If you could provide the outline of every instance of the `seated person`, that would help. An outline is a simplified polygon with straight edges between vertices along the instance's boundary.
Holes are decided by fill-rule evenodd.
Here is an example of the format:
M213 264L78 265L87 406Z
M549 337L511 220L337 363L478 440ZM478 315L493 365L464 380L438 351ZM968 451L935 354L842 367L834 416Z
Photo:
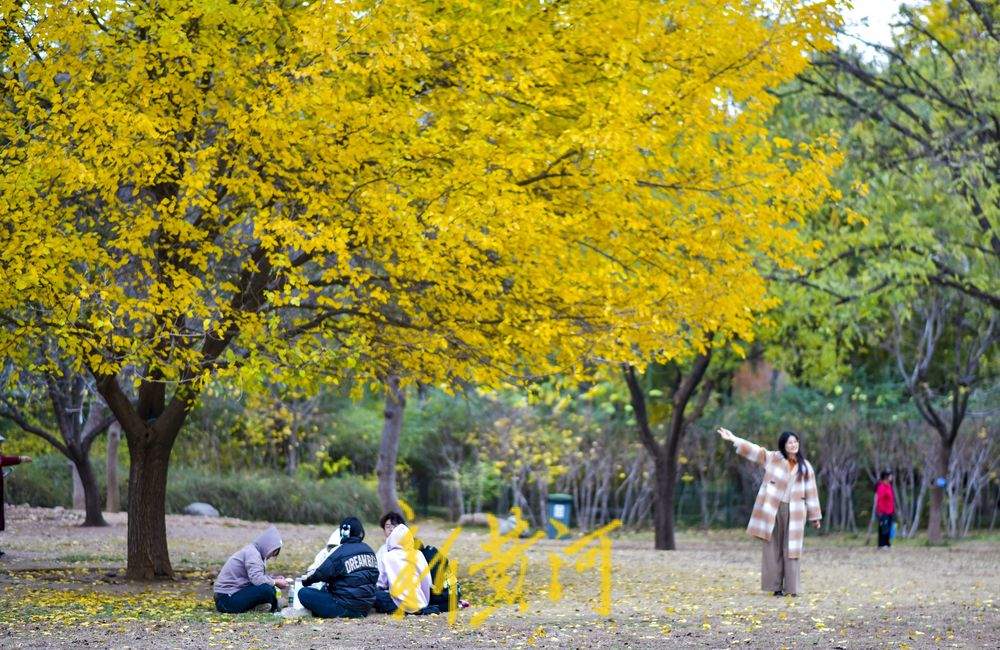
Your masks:
M455 606L461 608L469 607L469 603L461 598L461 589L454 577L449 578L450 560L441 554L437 548L422 543L420 539L413 537L413 545L420 553L430 568L429 572L431 583L429 603L422 613L432 613L447 612L452 606L451 599L454 594L456 600ZM396 527L405 524L403 516L397 512L388 512L379 521L387 540ZM388 605L389 594L377 594L376 611L395 611ZM380 576L385 573L384 561L388 542L379 547L376 556L379 561Z
M386 535L385 549L378 561L379 573L374 607L377 612L392 613L401 607L405 613L421 613L430 603L431 577L425 557L417 547L413 535L404 523L394 523L403 519L396 513L389 513L382 518L383 530Z
M316 555L312 563L301 577L303 579L312 574L334 551L340 544L340 530L336 529L330 536L327 543ZM323 582L313 583L313 588L322 589L326 586Z
M397 512L390 511L382 516L379 522L387 541L394 527L406 523L402 515ZM376 550L376 556L379 562L380 572L382 559L386 551L387 542L385 542ZM418 547L420 546L419 540L414 540Z
M374 552L363 542L364 530L361 521L354 517L348 517L340 524L340 545L309 575L302 582L303 588L297 592L299 603L315 615L324 618L344 617L355 618L365 617L374 603L375 585L378 578L378 566ZM325 583L323 590L309 586L321 582Z
M282 546L281 538L275 526L271 526L252 542L235 553L225 563L214 584L214 596L216 608L220 613L241 613L249 611L260 605L269 604L272 612L277 611L278 607L275 588L286 588L289 582L282 576L270 577L265 572L267 560L278 556Z

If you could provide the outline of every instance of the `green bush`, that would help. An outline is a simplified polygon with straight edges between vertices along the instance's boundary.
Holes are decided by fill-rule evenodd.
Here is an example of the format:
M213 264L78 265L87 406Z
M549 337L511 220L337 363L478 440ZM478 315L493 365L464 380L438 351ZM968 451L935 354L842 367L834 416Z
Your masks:
M358 477L348 476L316 481L277 474L250 473L240 474L216 474L193 468L173 467L169 475L166 504L168 513L180 513L187 504L198 501L210 503L224 516L255 520L298 523L338 523L344 516L353 515L369 521L378 519L380 512L379 502L373 490ZM16 504L26 503L39 507L72 506L71 475L68 462L64 457L54 454L36 458L32 464L17 466L6 484L6 502ZM104 458L94 458L93 463L103 501L105 478ZM128 497L128 468L119 467L120 494L125 505Z
M199 501L211 504L224 516L279 522L336 524L346 516L353 515L368 521L377 520L380 515L379 502L373 490L355 476L339 477L322 480L310 480L275 474L243 474L215 475L189 468L175 468L171 470L167 491L167 512L180 513L188 503Z
M68 509L72 504L72 483L69 461L61 455L53 454L33 458L33 463L14 466L5 481L5 499L8 504L28 504L38 507L52 507L61 506Z

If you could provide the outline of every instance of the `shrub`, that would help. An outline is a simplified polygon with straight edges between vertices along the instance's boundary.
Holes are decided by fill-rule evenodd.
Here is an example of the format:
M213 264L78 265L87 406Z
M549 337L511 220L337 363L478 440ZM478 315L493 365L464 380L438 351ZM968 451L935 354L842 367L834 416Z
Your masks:
M322 480L304 480L277 474L244 474L214 475L190 468L176 468L171 470L167 491L167 512L180 513L188 503L200 501L212 504L224 516L279 522L336 524L346 516L353 515L368 521L377 520L380 515L379 503L374 491L360 479L352 476L338 477Z
M38 507L53 507L60 506L67 508L72 507L72 482L69 461L63 456L56 454L34 457L33 463L14 466L12 471L5 481L5 499L7 503L16 504L26 503Z
M168 513L180 513L187 504L197 501L209 503L219 510L222 515L252 520L299 523L338 523L344 516L353 515L368 521L377 520L380 514L379 502L373 489L366 481L350 475L318 481L264 473L216 474L193 468L173 467L169 474L166 503ZM6 485L6 501L17 504L26 503L39 507L72 507L71 476L68 460L54 454L36 458L32 465L18 465ZM103 501L105 470L104 458L94 458L93 463ZM119 470L120 492L124 505L127 501L128 468L122 466Z

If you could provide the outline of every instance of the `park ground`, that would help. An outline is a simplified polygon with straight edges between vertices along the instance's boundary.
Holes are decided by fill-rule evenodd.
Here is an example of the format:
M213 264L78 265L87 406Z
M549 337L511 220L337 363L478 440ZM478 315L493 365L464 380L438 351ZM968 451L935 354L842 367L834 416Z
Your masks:
M596 614L600 577L596 569L577 573L572 564L562 568L563 599L550 601L550 554L565 554L570 542L542 540L527 551L526 609L502 605L478 627L471 626L472 616L490 601L492 592L482 573L468 577L467 568L489 557L482 547L489 537L485 528L462 529L451 556L462 563L463 588L474 607L460 612L452 624L445 615L400 619L374 614L363 620L282 619L263 612L228 618L214 613L211 597L212 579L228 555L253 537L265 524L226 518L167 517L167 530L177 579L164 583L131 584L123 580L126 531L124 514L109 514L110 527L94 529L79 528L80 514L59 510L8 506L7 531L0 535L0 547L8 553L0 562L0 647L233 648L317 648L584 647L995 648L1000 647L1000 535L982 535L942 547L930 547L918 540L902 540L889 552L878 552L860 536L808 534L802 568L803 593L793 599L762 594L759 588L759 545L737 530L680 533L677 552L655 552L649 533L624 533L613 536L612 615ZM331 526L279 525L286 546L271 571L292 576L302 571L331 532ZM419 536L429 543L441 544L450 526L436 521L419 522ZM366 522L373 548L383 541L377 525Z

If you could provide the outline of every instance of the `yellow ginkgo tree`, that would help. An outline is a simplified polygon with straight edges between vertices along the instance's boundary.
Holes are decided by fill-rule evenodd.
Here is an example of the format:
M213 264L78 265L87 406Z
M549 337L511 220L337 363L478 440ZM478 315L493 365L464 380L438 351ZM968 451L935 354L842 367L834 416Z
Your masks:
M826 41L833 2L693 0L675 2L346 0L333 2L174 0L147 3L101 0L0 1L0 38L0 351L30 373L40 364L19 354L44 335L96 378L100 391L125 432L130 454L128 576L140 578L171 576L164 521L164 497L171 446L205 384L218 376L256 386L265 378L291 386L356 379L496 384L507 378L576 368L583 358L630 362L677 357L702 346L706 336L749 338L756 314L769 306L758 261L781 263L804 252L794 224L827 196L834 156L826 142L795 145L771 138L764 124L775 100L766 92L803 70L809 49Z

